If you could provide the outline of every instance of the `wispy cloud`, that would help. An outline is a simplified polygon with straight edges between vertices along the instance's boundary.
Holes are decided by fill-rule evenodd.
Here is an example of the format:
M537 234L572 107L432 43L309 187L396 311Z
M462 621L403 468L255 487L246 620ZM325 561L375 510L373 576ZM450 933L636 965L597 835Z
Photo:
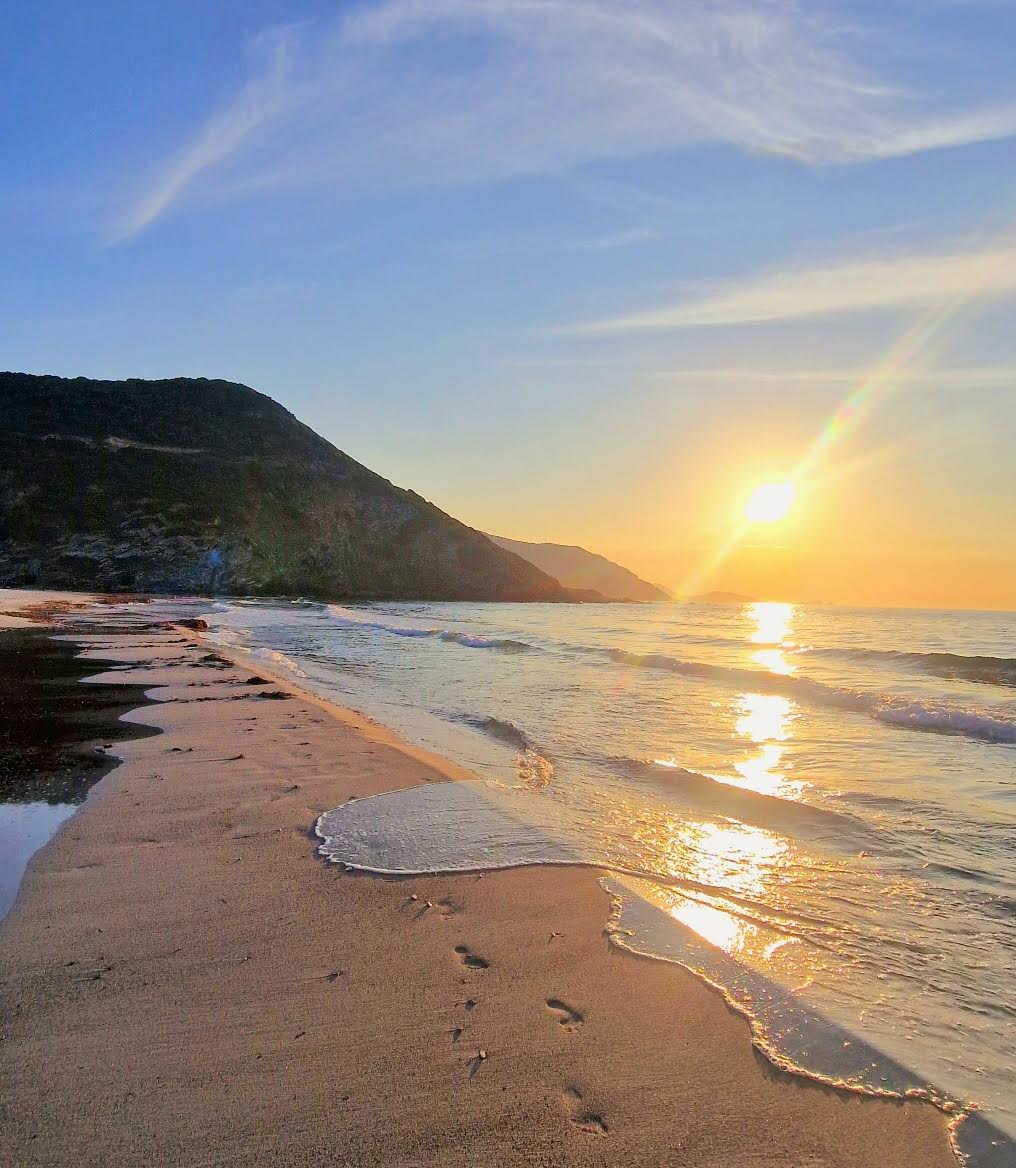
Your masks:
M660 232L646 227L633 227L604 234L570 237L524 237L493 240L483 239L471 239L456 241L441 240L430 245L436 250L478 257L610 252L652 242L661 238Z
M655 368L634 367L628 357L620 356L610 360L571 358L521 359L510 361L511 368L537 370L620 370L629 381L645 379L683 386L707 386L714 391L760 390L768 392L782 388L810 388L819 391L835 391L858 384L870 374L870 367L852 366L783 367L777 366L718 366ZM1016 363L951 367L924 367L901 374L914 389L974 391L1016 390Z
M603 335L782 321L883 309L894 309L937 302L965 291L972 296L993 297L1016 292L1016 246L1007 246L862 259L772 272L735 282L652 310L576 325L562 331L591 335Z
M822 15L818 5L788 0L381 0L350 7L331 25L266 31L256 42L249 79L153 177L118 220L112 235L119 240L137 233L183 200L222 200L265 189L316 187L367 190L485 181L712 142L826 165L889 156L1016 135L1016 104L977 104L958 95L926 101L865 68L836 20Z
M737 367L708 367L710 368L659 370L650 375L661 380L675 383L708 384L714 387L769 390L782 386L808 386L818 389L827 389L858 384L869 374L870 370L863 367L796 369ZM982 390L1016 390L1016 365L983 365L965 367L921 369L909 372L905 375L914 388L967 391Z

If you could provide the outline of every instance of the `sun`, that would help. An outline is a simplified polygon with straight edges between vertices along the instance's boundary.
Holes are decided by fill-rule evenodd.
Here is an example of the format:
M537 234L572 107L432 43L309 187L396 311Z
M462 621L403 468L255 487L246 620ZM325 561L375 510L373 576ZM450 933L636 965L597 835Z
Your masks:
M780 521L787 517L793 505L795 497L795 488L792 482L785 481L761 484L753 490L745 505L743 514L748 521L769 523Z

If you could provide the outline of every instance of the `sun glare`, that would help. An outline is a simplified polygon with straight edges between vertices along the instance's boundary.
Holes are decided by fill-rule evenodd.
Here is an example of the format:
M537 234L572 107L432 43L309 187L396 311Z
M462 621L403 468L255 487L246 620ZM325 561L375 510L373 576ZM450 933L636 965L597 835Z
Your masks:
M763 484L755 488L744 507L744 517L751 522L776 522L786 518L794 502L795 490L793 483L786 481Z

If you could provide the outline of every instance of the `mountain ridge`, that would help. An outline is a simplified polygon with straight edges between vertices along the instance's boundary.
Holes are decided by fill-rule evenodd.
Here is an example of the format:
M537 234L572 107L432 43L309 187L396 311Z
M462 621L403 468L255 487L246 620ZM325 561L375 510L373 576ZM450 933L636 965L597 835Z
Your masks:
M599 592L604 599L645 602L668 601L672 598L664 589L642 579L628 569L603 556L576 545L549 543L531 543L488 534L489 538L499 546L520 556L560 581L565 587L578 592Z
M257 595L304 594L323 598L545 600L573 599L558 581L451 517L413 491L398 487L345 454L268 396L240 383L201 378L102 380L0 372L0 584L109 591L198 592Z

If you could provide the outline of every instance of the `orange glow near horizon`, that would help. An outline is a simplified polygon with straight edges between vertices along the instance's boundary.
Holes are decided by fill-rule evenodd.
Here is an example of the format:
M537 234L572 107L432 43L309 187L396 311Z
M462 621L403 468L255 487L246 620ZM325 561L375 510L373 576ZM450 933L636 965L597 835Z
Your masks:
M737 518L707 535L708 550L685 576L675 593L680 599L713 589L762 591L743 568L720 575L721 569L736 559L767 560L777 571L767 573L765 563L757 562L752 575L763 579L772 574L789 580L794 599L810 599L804 588L819 589L818 597L826 600L830 582L840 585L846 579L867 589L883 589L883 596L833 597L859 603L904 603L949 606L949 577L973 579L975 574L959 553L946 565L918 565L932 554L933 542L923 549L904 538L901 546L895 541L901 529L889 523L874 527L882 541L901 557L892 581L885 580L887 561L852 531L840 533L834 545L827 529L816 526L808 538L771 548L751 544L757 526L780 525L790 517L798 494L824 492L842 476L853 475L887 452L870 451L863 457L836 464L835 452L909 382L919 376L945 331L990 283L992 269L1010 253L1000 248L994 257L989 249L979 271L954 292L941 297L908 326L866 376L857 381L829 416L785 480L757 484ZM1016 604L1016 593L1006 602L1006 591L1016 579L1016 558L996 560L1002 581L988 579L994 553L988 553L979 591L988 598L973 606L1009 608ZM798 583L793 570L796 566L816 567L817 586ZM893 592L905 592L909 588L925 590L926 596L891 596ZM913 582L906 577L908 566L905 556L913 562ZM958 607L964 603L959 595L951 603ZM1001 236L1013 233L1010 224Z

